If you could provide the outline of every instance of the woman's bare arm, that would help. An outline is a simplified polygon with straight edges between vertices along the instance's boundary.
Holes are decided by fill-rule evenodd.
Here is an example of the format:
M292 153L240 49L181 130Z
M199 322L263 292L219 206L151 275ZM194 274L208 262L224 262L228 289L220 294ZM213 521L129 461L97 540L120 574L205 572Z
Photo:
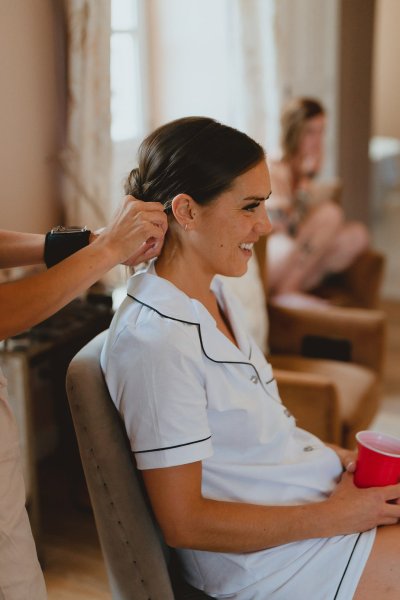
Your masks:
M377 525L395 523L400 517L400 507L386 502L400 496L400 485L362 490L355 488L350 475L346 473L332 497L320 502L297 506L265 506L205 499L201 493L201 461L180 466L148 470L141 472L157 519L167 542L170 546L224 552L249 552L309 538L327 537L367 530Z
M7 268L39 264L43 262L45 236L41 234L37 234L0 230L0 268Z
M128 195L111 222L92 243L46 271L20 280L2 284L0 288L0 339L14 335L46 319L93 284L109 270L117 264L129 261L129 264L136 264L157 255L161 249L167 225L166 217L161 204L137 201ZM28 246L35 249L37 255L36 241L32 238L28 240ZM25 255L26 249L15 252L20 262ZM2 258L7 244L7 238L0 246ZM16 238L11 235L10 240L12 252ZM26 238L23 233L20 240L24 246ZM23 263L9 260L8 265Z

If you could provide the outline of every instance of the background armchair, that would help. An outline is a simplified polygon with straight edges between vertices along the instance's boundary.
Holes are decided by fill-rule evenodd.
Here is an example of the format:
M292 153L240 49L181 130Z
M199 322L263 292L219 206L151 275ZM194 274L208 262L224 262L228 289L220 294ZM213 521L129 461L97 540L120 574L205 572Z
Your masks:
M185 583L179 576L179 568L174 553L166 546L156 525L138 472L134 464L132 454L122 421L109 395L100 366L100 354L106 335L105 331L91 341L73 358L67 373L67 393L85 475L110 584L113 600L202 600L210 597Z
M332 304L340 306L371 308L378 308L385 265L385 258L383 254L373 249L370 249L359 256L353 264L341 273L328 277L317 287L310 291L311 294L329 300Z
M272 299L267 304L269 319L269 351L268 358L271 362L283 401L296 418L298 425L314 433L326 441L336 443L349 448L354 446L354 436L357 431L368 427L378 409L380 400L380 387L384 357L386 317L382 311L332 306L322 307L290 307L282 305ZM260 239L255 249L265 293L268 299L268 287L265 254L265 239Z

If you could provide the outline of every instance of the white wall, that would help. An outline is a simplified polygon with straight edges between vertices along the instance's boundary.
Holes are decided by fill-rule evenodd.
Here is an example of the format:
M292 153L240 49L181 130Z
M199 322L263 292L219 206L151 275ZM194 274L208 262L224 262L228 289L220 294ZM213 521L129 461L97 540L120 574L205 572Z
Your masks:
M1 127L0 150L1 180L1 217L0 228L27 231L43 232L58 221L59 213L56 188L54 156L57 150L59 118L56 82L55 41L52 0L0 0L0 101Z

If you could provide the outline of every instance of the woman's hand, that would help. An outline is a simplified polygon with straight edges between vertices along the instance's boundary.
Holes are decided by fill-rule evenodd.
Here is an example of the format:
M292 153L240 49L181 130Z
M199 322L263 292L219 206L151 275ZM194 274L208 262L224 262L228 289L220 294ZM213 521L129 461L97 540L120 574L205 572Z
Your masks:
M356 487L353 481L353 474L356 468L357 452L352 450L345 449L333 444L325 444L336 452L345 471L337 487L332 494L328 502L333 510L332 517L336 508L338 523L343 522L345 527L342 533L348 533L367 530L380 525L386 525L398 523L400 519L400 484L382 487L376 487L361 489Z
M131 196L126 196L107 227L97 231L91 235L90 243L104 243L117 255L116 264L120 263L131 267L148 260L159 254L162 247L167 226L167 218L164 212L162 203L156 202L144 202L136 199Z
M400 519L400 507L397 502L400 497L400 484L381 487L374 487L362 489L355 487L351 473L345 472L336 488L327 502L330 517L342 534L366 531L380 525L389 525L398 523Z

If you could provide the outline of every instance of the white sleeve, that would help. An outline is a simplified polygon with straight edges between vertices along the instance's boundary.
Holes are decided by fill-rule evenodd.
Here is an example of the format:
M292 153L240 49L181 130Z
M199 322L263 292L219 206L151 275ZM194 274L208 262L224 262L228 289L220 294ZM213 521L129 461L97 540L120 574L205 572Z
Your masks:
M135 326L130 325L122 331L109 349L105 367L105 377L112 397L124 420L129 439L139 469L167 467L203 460L212 454L211 434L207 417L207 400L204 380L202 351L196 325L177 322L154 314L150 320Z

